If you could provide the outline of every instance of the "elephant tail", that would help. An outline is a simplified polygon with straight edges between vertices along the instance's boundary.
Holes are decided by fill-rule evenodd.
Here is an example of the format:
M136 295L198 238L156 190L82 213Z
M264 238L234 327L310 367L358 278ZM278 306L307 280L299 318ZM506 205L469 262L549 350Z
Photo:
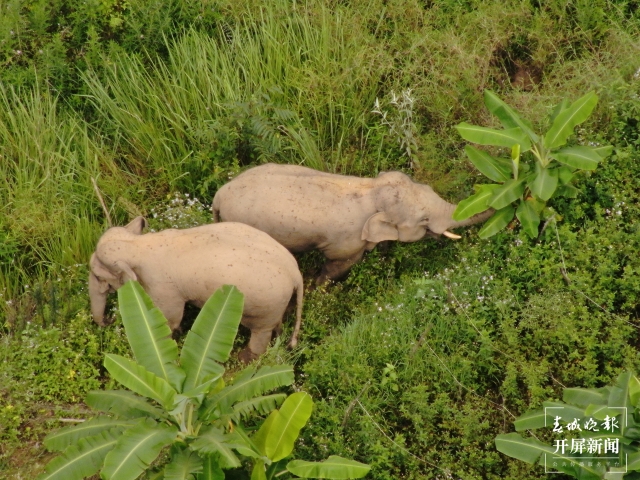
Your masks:
M288 344L288 348L293 348L297 345L298 339L298 335L300 330L302 317L303 303L303 299L304 287L302 277L303 276L299 275L297 284L295 288L296 290L296 321L293 333L292 332L291 338Z

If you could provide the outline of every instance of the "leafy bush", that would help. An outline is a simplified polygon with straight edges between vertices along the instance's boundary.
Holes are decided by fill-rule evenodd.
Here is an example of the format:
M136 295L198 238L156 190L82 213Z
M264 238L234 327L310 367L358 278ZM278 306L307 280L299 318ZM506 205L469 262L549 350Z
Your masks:
M637 328L623 315L612 315L600 309L608 295L605 283L614 290L611 275L603 271L619 262L616 250L600 247L601 238L589 230L573 234L567 224L558 229L571 285L567 286L558 268L562 264L556 238L530 246L525 234L500 233L490 241L467 241L456 245L457 259L438 260L447 267L434 274L400 276L389 289L352 312L352 321L334 328L330 336L305 354L307 360L302 368L306 387L318 392L318 409L308 430L303 433L306 457L328 450L347 456L357 456L371 464L374 478L437 478L447 474L461 478L483 476L487 478L537 478L537 471L515 461L505 461L492 447L495 432L503 431L518 412L536 407L556 393L559 386L580 383L591 388L607 383L623 369L637 367ZM351 296L339 290L326 294L339 299L322 299L337 312L343 307L339 296ZM397 249L422 248L423 256L431 253L427 246L397 245ZM307 308L314 310L314 297L307 297ZM602 277L592 272L602 269ZM613 282L623 281L617 274ZM584 255L594 255L587 262Z
M600 161L610 155L613 147L573 146L558 149L564 145L575 128L589 117L597 102L597 96L592 91L571 104L565 99L555 109L550 119L550 126L544 137L534 133L530 122L523 120L515 111L488 89L484 95L486 106L500 121L505 129L498 130L461 123L456 127L463 139L482 145L508 147L511 151L511 159L496 157L468 145L465 150L470 160L482 173L492 180L501 183L476 186L477 193L460 203L452 216L457 220L464 220L491 207L497 211L487 222L478 234L483 239L494 235L509 224L516 215L530 239L538 236L541 215L550 199L561 196L575 198L578 192L571 182L577 172L595 170ZM525 162L521 164L521 154L525 154ZM546 216L550 218L554 215L547 212Z
M55 325L49 324L45 328L34 319L24 325L12 335L0 335L0 357L2 364L0 371L0 458L0 466L10 458L20 457L14 453L14 445L24 446L41 437L50 428L49 421L57 417L84 417L83 408L70 406L79 403L89 391L112 383L101 364L106 353L130 354L124 333L120 325L110 329L99 328L84 310L69 319L61 318ZM35 454L29 450L28 456Z

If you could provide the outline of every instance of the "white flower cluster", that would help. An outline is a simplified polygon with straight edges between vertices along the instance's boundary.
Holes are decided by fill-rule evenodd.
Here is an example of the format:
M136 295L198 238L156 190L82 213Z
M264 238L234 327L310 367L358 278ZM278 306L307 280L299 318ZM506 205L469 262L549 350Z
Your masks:
M605 209L605 214L609 217L616 215L618 216L622 215L622 209L625 204L625 202L617 202L612 209Z
M172 196L168 197L168 203L152 208L150 212L150 231L156 231L169 228L189 228L205 224L211 222L211 213L208 207L203 204L198 198L192 197L187 193L182 194L177 192Z

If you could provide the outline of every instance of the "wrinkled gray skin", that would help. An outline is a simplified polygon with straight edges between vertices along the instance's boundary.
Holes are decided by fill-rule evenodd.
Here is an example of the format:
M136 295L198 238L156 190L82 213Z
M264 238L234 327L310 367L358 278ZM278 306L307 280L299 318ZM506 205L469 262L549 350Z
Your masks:
M345 275L352 266L361 259L365 251L371 251L380 241L397 240L403 242L415 242L427 236L437 237L443 234L452 238L461 238L447 230L484 221L495 212L489 210L462 221L453 221L452 215L456 207L441 198L427 185L416 183L403 173L397 172L382 173L376 178L363 178L326 173L295 165L267 164L249 169L222 187L215 195L212 208L215 221L245 223L269 234L293 253L317 249L323 252L327 260L315 283L319 285L330 279L338 279Z
M107 294L116 290L129 280L137 280L166 317L172 331L178 329L183 316L184 306L188 302L200 308L213 293L224 284L235 285L244 295L244 308L241 323L252 331L248 346L239 354L239 358L246 363L256 358L265 351L273 333L279 334L282 327L282 317L295 291L297 304L296 323L289 345L296 346L301 320L303 288L302 278L295 259L286 249L265 233L241 223L222 223L181 230L170 229L155 233L141 234L147 223L143 217L138 217L124 227L114 227L107 230L99 240L90 262L89 290L94 321L101 326L105 326L104 313Z

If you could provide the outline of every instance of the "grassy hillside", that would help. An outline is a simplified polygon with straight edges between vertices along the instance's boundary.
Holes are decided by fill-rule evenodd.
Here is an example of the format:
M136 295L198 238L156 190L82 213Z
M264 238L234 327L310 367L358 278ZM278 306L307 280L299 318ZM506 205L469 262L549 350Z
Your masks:
M467 197L482 178L464 155L464 143L453 127L461 121L496 127L481 99L484 89L490 88L540 128L556 103L596 90L600 99L592 118L578 128L571 142L595 141L615 146L613 155L577 182L579 197L552 203L563 220L549 224L537 240L529 240L517 225L485 241L471 228L458 243L447 240L394 245L371 252L347 279L307 294L300 348L288 354L278 340L262 362L295 361L299 385L314 397L317 406L297 455L308 460L339 454L372 464L371 478L544 478L544 471L498 454L492 441L497 434L511 431L514 417L573 386L603 386L625 368L638 369L640 281L640 154L640 22L637 1L364 1L252 2L171 0L162 2L49 0L2 3L0 24L0 359L0 477L33 478L48 458L40 439L63 419L85 415L82 399L87 391L110 384L102 365L103 353L128 351L119 325L100 329L90 320L86 282L88 257L108 223L123 224L138 214L146 215L155 229L208 223L210 201L218 188L243 169L265 162L295 163L333 172L373 177L382 170L402 170L454 202ZM321 257L313 253L298 257L306 279L320 266ZM387 118L373 111L377 99Z

